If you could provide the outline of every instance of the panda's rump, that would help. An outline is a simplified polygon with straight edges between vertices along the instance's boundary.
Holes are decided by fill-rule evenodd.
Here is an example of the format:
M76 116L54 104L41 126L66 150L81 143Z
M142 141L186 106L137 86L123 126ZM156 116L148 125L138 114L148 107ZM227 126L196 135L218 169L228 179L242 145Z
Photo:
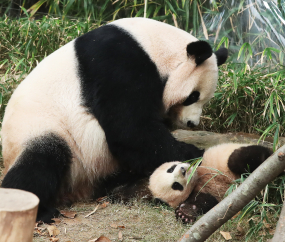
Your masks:
M77 187L81 184L84 184L88 182L92 184L95 180L114 172L118 165L109 152L104 133L102 129L95 118L84 110L79 111L75 114L71 115L70 119L63 119L64 115L58 116L55 112L53 116L48 116L43 113L39 115L41 107L36 108L36 105L29 109L24 107L31 107L31 105L25 105L22 99L22 103L16 107L13 107L13 112L7 111L7 122L3 122L3 127L2 131L3 139L3 153L5 169L5 173L16 162L17 158L25 149L30 141L50 133L54 133L64 139L72 152L72 160L70 168L70 176L69 185Z
M221 171L226 175L235 180L236 179L239 177L236 175L229 169L228 164L228 160L230 156L234 150L244 146L246 146L246 144L226 143L225 144L221 144L210 148L204 153L203 160L201 166L208 167Z
M41 62L18 87L13 94L6 108L2 129L2 136L3 154L5 169L5 173L16 162L17 158L22 152L30 141L38 137L51 133L55 134L62 138L67 144L72 152L72 160L70 168L70 181L71 186L80 187L79 184L93 183L97 178L105 176L113 172L117 168L117 164L110 154L106 141L104 132L95 117L82 105L81 92L81 84L77 72L78 67L74 49L74 41L72 41L56 51Z

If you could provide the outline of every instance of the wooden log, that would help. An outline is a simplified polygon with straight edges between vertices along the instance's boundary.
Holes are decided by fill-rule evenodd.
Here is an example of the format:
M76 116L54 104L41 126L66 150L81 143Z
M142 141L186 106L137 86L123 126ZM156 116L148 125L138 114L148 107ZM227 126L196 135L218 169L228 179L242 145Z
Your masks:
M35 224L39 201L38 197L32 193L16 189L0 188L0 242L14 242L18 241L25 242L32 242L33 236L33 232Z
M176 130L171 133L177 140L182 141L186 143L192 144L202 149L206 149L213 146L224 143L239 143L258 144L270 148L272 148L273 144L273 139L267 137L265 141L261 141L258 143L260 136L254 134L240 133L230 133L222 134L205 131L198 131L180 130ZM281 146L285 145L285 137L280 137L279 141L279 145Z

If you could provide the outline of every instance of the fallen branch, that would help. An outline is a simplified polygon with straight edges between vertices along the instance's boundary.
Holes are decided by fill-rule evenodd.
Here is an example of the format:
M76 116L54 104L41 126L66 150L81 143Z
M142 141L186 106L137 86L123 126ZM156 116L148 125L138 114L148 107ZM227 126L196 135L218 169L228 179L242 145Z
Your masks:
M98 209L100 205L101 204L98 204L93 211L86 215L84 218L86 218L94 214Z
M272 242L285 242L285 203L284 201L283 206L279 219L279 220L276 227L276 232L275 230L274 236L271 241Z
M263 188L271 181L277 177L285 168L285 145L284 145L255 170L236 190L223 200L195 223L180 239L179 242L200 242L204 241L215 231L239 211L254 198L258 195Z
M97 205L94 210L85 216L84 218L86 218L94 214L97 210L102 208L106 208L109 203L110 202L105 202L101 204L99 204Z
M285 202L283 202L283 207L278 221L274 235L274 236L271 241L272 242L285 242ZM284 200L285 198L285 191L284 193Z

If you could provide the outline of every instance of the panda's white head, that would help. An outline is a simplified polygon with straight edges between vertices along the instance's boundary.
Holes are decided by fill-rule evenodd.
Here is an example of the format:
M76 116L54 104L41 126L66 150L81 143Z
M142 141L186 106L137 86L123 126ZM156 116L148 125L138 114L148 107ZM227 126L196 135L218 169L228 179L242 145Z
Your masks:
M154 198L157 198L175 208L182 202L186 200L192 191L195 186L197 180L197 176L196 171L193 175L189 183L187 185L187 181L193 169L189 169L190 165L186 163L178 162L168 162L163 164L154 171L149 180L149 188Z
M185 55L187 55L187 60L179 66L175 72L168 78L164 92L164 102L167 110L167 114L176 125L181 128L193 127L199 124L203 106L206 103L213 97L215 92L218 78L218 66L225 62L228 54L227 49L222 48L215 52L213 52L209 44L204 41L194 41L187 45L185 51Z
M163 95L164 113L178 126L183 128L191 126L198 125L202 111L203 105L213 97L216 88L218 77L218 66L225 62L228 54L227 50L223 48L213 53L211 46L206 41L200 41L189 33L173 26L153 20L144 18L133 18L129 19L121 19L111 23L123 29L136 40L149 56L155 65L165 85Z

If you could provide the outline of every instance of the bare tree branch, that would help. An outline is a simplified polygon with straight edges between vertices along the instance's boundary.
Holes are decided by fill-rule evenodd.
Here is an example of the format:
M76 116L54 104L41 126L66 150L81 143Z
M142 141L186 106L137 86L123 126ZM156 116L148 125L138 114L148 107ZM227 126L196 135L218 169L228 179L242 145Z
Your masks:
M237 189L217 205L201 218L180 238L179 242L201 242L206 240L210 235L227 221L239 211L255 197L267 184L278 176L285 168L285 145L284 145L255 170Z
M274 236L271 241L272 242L285 242L285 203L283 200L283 207L280 215L279 220L276 227L276 232L275 230ZM284 193L284 200L285 198L285 191Z

